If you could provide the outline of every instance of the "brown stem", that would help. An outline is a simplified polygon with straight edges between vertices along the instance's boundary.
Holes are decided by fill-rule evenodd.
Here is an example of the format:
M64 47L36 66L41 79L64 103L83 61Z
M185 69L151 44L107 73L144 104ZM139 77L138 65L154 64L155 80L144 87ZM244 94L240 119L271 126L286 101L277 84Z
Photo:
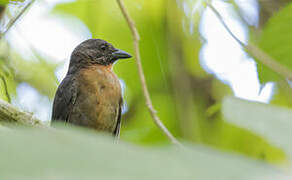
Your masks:
M154 122L158 127L170 140L173 144L175 144L180 145L180 144L177 140L168 130L161 121L159 117L158 118L157 113L153 106L147 86L145 78L143 71L140 54L139 47L139 40L140 40L138 32L134 22L131 18L124 5L122 0L117 0L117 2L123 15L124 16L131 31L134 41L134 47L136 62L140 79L141 84L143 91L144 96L146 103L146 105Z

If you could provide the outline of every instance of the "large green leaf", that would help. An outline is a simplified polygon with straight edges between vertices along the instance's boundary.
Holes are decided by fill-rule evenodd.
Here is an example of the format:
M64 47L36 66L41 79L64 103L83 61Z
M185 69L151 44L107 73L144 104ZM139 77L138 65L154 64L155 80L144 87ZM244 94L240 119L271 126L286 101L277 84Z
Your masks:
M187 180L192 179L212 180L217 179L231 180L238 179L256 180L265 179L270 176L279 175L281 172L275 168L258 161L247 159L243 157L235 155L230 155L199 146L186 146L185 148L171 147L158 148L154 149L137 147L121 142L115 144L112 138L99 136L95 133L78 130L66 130L61 131L53 129L29 129L19 129L7 131L0 130L0 136L1 146L0 150L1 158L0 165L1 179L58 179L68 179L73 180L88 179L100 179L104 180L115 179L126 180L149 179Z
M292 155L292 147L291 143L292 129L292 110L287 108L279 107L272 105L265 104L243 100L231 97L228 97L224 99L222 112L225 118L228 122L235 124L240 127L245 128L265 138L270 142L277 146L282 148L286 152L288 157L291 159Z
M281 64L285 66L292 71L292 35L290 31L292 28L292 3L291 3L277 13L269 20L267 24L263 29L262 33L259 40L259 46L267 53L277 61ZM265 83L269 81L279 81L280 76L259 62L258 61L257 70L258 68L259 78L261 83Z

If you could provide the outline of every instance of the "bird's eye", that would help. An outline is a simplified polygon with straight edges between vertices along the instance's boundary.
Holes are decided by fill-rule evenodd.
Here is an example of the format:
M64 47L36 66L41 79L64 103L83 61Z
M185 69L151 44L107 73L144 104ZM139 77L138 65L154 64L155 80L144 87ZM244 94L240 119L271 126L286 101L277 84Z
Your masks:
M107 45L101 45L100 49L101 47L101 51L102 49L103 51L107 49Z

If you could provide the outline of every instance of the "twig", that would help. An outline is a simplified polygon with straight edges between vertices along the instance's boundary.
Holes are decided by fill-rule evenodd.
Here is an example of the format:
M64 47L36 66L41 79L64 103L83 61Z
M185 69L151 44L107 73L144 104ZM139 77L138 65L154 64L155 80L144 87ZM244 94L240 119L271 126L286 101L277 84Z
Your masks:
M139 42L140 38L136 27L133 20L131 18L124 5L122 0L117 0L117 2L123 15L124 16L131 31L134 41L134 46L136 62L140 79L141 84L143 91L144 96L146 103L146 105L154 122L159 128L170 140L173 144L175 144L180 145L180 144L177 140L168 130L161 121L159 117L158 118L157 113L153 106L147 86L145 78L143 71L140 54L139 47Z
M9 21L9 22L5 31L0 34L0 40L4 35L5 37L5 35L17 21L24 13L33 3L35 0L31 0L20 12L16 17Z
M229 28L224 21L222 16L220 14L214 7L212 4L208 3L207 4L208 6L214 13L220 21L229 34L244 48L245 48L248 53L252 56L254 57L263 64L265 65L272 70L285 78L292 80L292 73L289 69L284 66L267 54L257 46L250 42L246 45L235 36Z
M207 4L209 7L215 14L224 27L227 31L240 45L245 46L245 44L238 39L232 32L228 27L226 23L224 21L222 16L221 15L214 7L211 3L207 3Z

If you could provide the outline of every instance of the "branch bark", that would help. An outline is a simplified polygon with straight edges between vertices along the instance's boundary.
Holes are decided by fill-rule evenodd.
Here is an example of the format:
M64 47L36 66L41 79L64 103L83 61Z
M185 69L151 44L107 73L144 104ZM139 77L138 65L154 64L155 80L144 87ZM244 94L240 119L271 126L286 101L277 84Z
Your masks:
M135 57L139 75L140 80L146 104L147 107L154 122L163 133L168 137L170 141L174 144L180 145L180 144L177 140L168 130L161 121L157 114L157 111L154 109L147 86L143 70L141 60L139 47L139 43L140 37L134 22L127 11L124 5L122 0L117 0L117 2L122 13L127 22L128 25L131 31L133 37L134 45Z
M254 57L263 64L275 72L287 79L292 80L292 72L287 68L274 59L263 51L258 47L252 43L250 41L247 45L245 44L236 37L229 28L224 21L222 16L220 14L214 7L212 4L208 3L207 2L208 7L212 10L227 31L250 55Z
M0 121L4 122L21 123L19 124L38 126L45 127L46 125L41 121L33 117L32 114L22 111L8 103L0 99Z

